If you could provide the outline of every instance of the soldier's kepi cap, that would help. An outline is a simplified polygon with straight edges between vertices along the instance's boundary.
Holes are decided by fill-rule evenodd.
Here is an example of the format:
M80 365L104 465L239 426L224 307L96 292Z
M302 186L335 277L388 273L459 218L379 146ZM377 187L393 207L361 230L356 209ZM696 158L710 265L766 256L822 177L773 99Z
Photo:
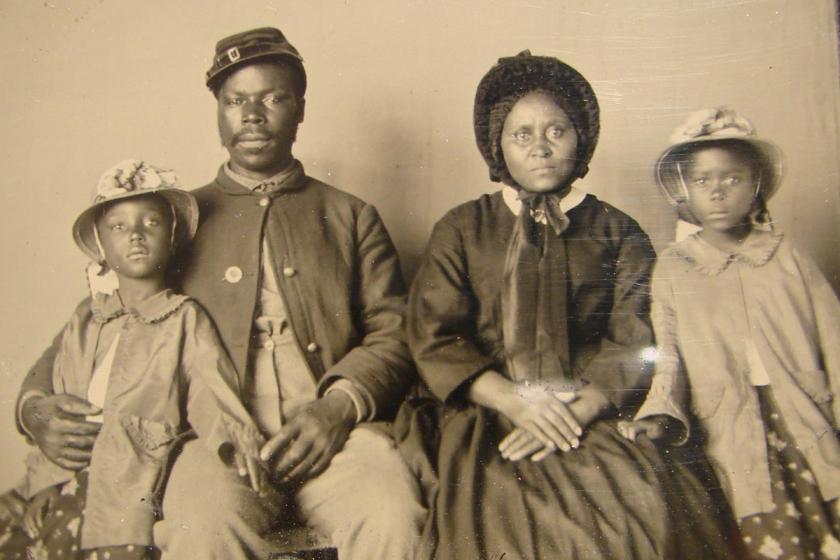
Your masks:
M212 66L206 73L206 86L213 91L217 90L223 78L234 69L253 62L258 59L281 58L289 60L299 69L301 77L302 93L306 90L306 75L302 64L303 60L296 48L291 45L280 30L272 27L266 27L246 31L226 37L217 42Z

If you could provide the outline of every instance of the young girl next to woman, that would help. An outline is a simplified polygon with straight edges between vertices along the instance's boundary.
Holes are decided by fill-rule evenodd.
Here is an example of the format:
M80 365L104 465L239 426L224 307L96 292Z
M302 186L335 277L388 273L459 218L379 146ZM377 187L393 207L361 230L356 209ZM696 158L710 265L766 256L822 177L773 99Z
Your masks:
M628 438L635 439L640 433L679 445L689 439L694 414L708 455L738 521L743 541L754 559L840 559L838 497L840 493L840 445L836 432L840 415L840 372L840 304L833 290L811 260L796 250L770 222L765 203L779 187L780 155L773 145L756 138L751 124L731 110L720 108L694 113L672 138L673 144L656 163L657 181L682 218L702 228L669 247L658 259L652 284L653 301L652 316L658 348L655 373L649 395L633 422L619 427Z
M591 86L576 70L555 58L523 54L501 59L479 83L474 110L476 140L494 181L505 183L502 189L454 208L437 223L409 296L408 341L421 376L437 400L406 403L395 426L404 454L425 485L430 508L421 559L606 559L723 558L729 556L706 493L679 465L666 465L653 446L633 446L616 431L616 417L648 379L644 355L653 338L648 322L647 284L654 253L646 235L632 218L572 184L586 174L599 134L599 107Z
M63 330L53 369L53 393L79 397L102 411L87 420L101 425L86 467L75 473L50 462L40 450L33 451L27 461L28 472L20 493L29 500L20 528L7 528L0 549L3 558L145 558L153 556L152 527L158 515L166 465L174 443L191 427L219 459L237 466L241 475L247 475L255 491L261 488L264 470L257 457L263 440L238 397L239 382L208 315L193 301L166 288L166 271L175 250L189 243L198 224L198 207L192 195L175 187L174 174L131 159L118 165L100 178L93 204L80 215L73 227L73 237L83 252L94 260L92 267L114 278L119 288L109 293L95 291L96 282L91 282L92 296L81 303ZM21 400L36 399L44 395L24 394Z

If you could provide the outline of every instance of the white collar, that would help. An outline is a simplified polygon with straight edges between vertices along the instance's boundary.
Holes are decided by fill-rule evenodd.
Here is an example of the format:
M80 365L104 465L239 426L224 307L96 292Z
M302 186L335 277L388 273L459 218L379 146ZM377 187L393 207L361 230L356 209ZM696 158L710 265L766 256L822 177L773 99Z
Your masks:
M582 203L588 193L576 187L572 186L567 194L561 199L559 204L561 210L564 214L575 207ZM505 203L514 215L518 216L521 208L521 202L518 198L518 191L510 186L505 186L502 190L502 195Z

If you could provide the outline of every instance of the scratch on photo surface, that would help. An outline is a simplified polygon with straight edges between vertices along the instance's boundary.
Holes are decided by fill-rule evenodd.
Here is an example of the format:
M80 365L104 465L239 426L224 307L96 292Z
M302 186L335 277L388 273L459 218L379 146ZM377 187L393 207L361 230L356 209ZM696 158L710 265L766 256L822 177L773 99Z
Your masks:
M13 379L14 375L11 367L9 361L4 358L0 358L0 380L4 380Z

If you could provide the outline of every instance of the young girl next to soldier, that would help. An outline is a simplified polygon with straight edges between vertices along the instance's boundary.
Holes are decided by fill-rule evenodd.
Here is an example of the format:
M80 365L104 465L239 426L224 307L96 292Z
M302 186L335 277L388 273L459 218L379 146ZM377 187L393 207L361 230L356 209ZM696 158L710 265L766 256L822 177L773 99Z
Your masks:
M700 427L705 448L740 526L741 537L752 558L840 559L838 496L840 492L840 445L836 432L840 415L840 399L831 399L840 389L840 304L830 285L811 260L795 249L770 220L765 203L777 189L780 179L780 152L771 144L756 138L751 124L731 110L720 108L694 113L672 138L673 145L656 161L657 182L683 218L701 229L670 246L658 259L652 282L652 318L658 347L655 372L647 399L633 422L619 426L626 437L634 440L641 434L678 445L688 441L692 426Z
M207 314L192 300L165 287L167 268L175 250L183 247L194 235L198 221L197 205L191 194L176 188L174 174L131 159L105 173L98 184L93 204L78 217L73 228L74 239L83 252L94 260L90 297L81 303L65 327L53 370L53 391L86 399L102 412L87 419L101 424L88 467L76 473L52 464L40 451L34 451L27 460L28 474L20 492L30 499L20 527L0 548L4 558L147 558L154 553L152 536L166 464L174 442L192 428L219 457L249 477L254 490L260 491L264 471L257 455L263 440L240 401L237 377ZM108 294L94 290L104 277L116 278L117 289Z

